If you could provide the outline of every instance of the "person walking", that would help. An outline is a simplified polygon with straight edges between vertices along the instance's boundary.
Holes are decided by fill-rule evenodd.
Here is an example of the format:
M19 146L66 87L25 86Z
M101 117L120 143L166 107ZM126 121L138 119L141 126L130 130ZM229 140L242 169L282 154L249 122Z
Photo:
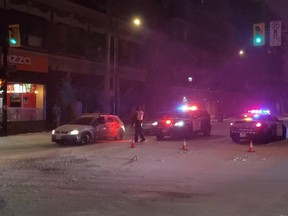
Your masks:
M137 142L138 142L139 135L141 139L140 142L144 142L145 140L144 134L143 133L142 124L144 116L144 112L141 107L142 106L138 105L136 107L136 111L134 115L133 116L131 124L131 127L132 129L134 125L134 141Z

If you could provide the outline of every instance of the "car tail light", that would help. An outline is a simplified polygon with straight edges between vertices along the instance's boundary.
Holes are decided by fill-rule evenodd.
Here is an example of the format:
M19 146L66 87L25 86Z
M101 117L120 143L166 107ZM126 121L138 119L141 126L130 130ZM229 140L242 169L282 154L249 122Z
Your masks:
M169 125L173 122L171 120L167 120L164 122L168 125Z

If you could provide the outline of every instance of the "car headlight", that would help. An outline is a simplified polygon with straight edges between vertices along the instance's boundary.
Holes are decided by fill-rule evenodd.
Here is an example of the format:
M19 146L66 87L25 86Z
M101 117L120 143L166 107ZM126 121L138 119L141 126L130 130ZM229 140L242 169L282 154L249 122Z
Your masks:
M184 122L182 121L178 121L180 122L176 122L175 125L176 127L180 127L184 126Z
M152 124L153 126L157 126L158 124L157 120L156 122L153 122Z
M52 135L55 134L55 130L52 130Z
M78 135L79 133L79 131L77 130L73 130L68 133L70 135Z

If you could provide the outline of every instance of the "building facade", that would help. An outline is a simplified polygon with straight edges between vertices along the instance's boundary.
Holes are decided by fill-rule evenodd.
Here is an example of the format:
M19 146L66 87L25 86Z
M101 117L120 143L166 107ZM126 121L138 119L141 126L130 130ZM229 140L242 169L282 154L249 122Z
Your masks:
M106 112L118 114L125 122L129 121L132 109L137 104L144 105L147 115L153 116L156 112L172 106L186 97L190 101L199 101L204 104L212 116L218 115L220 107L225 107L228 114L242 109L241 105L248 104L251 99L246 95L252 95L245 76L255 73L249 67L252 62L241 63L238 54L240 44L237 40L239 29L243 16L247 11L239 11L237 1L223 0L220 5L218 0L157 0L90 1L70 0L0 0L0 9L2 22L1 29L3 33L10 24L19 24L21 36L21 47L9 48L7 59L8 66L7 91L7 116L9 133L27 132L53 129L53 107L58 106L61 111L61 123L65 123L85 112ZM139 29L131 24L131 20L136 15L142 19L143 24ZM247 44L251 42L246 31L245 39ZM3 91L0 102L3 109Z
M21 37L21 47L9 48L7 59L8 68L7 87L7 111L8 133L28 132L51 129L53 120L52 108L55 104L61 108L61 122L65 123L83 112L104 112L103 101L105 96L104 90L107 62L106 44L107 40L107 15L78 5L68 1L46 1L36 0L30 1L0 0L1 20L6 20L6 26L2 24L2 33L10 24L19 24ZM133 92L137 91L145 81L145 71L137 67L137 34L133 34L133 30L123 21L110 17L110 39L111 45L109 53L110 81L109 95L111 108L108 112L117 112L112 108L121 103L115 97L116 88L115 81L115 75L117 69L117 82L126 87L116 92L130 98L129 92L133 86ZM116 49L114 45L117 39L120 48L117 54L117 65L115 65L116 59L115 55ZM116 38L116 30L112 22L117 23L118 38ZM2 91L0 106L3 110L3 93Z

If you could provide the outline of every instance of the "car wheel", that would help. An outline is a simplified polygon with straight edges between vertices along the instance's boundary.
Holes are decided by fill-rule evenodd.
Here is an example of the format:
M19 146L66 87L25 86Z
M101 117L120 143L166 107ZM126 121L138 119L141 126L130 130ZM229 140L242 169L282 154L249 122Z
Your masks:
M262 140L263 143L267 143L266 144L270 142L274 139L275 139L275 136L273 136L273 132L272 129L270 129L267 131L268 132L264 134Z
M88 133L84 133L80 138L79 144L81 145L88 144L89 143L91 139L91 135Z
M210 136L211 134L211 126L209 125L207 125L204 130L204 136Z
M232 141L235 143L239 143L240 141L240 137L236 135L232 135L234 136L231 136Z
M123 130L118 130L115 137L113 138L116 140L122 140L124 136L124 134Z
M286 130L287 130L285 125L282 125L282 138L281 136L282 140L285 140L286 138Z
M156 135L157 140L163 140L164 139L164 135L162 134L160 135Z

